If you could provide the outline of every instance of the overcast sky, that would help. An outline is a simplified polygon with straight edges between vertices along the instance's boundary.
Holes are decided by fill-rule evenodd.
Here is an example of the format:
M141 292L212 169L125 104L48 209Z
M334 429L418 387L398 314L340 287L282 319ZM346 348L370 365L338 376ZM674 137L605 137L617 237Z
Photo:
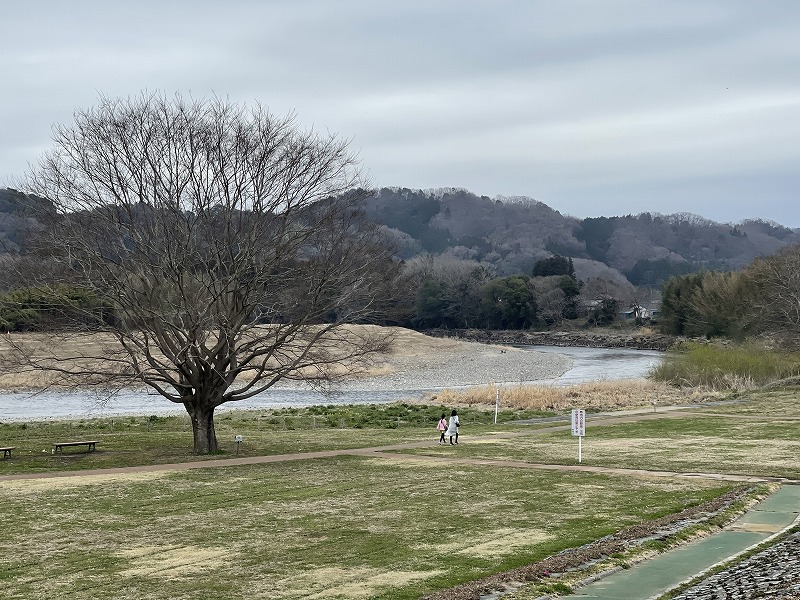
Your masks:
M145 90L204 97L215 93L237 102L259 102L280 115L295 110L302 125L332 131L351 140L373 185L415 188L462 187L481 195L530 196L575 217L652 212L689 212L727 223L757 217L800 228L800 1L796 0L418 0L302 0L12 1L1 0L0 185L12 185L50 144L51 125L71 122L74 109L96 105L99 96L130 96Z

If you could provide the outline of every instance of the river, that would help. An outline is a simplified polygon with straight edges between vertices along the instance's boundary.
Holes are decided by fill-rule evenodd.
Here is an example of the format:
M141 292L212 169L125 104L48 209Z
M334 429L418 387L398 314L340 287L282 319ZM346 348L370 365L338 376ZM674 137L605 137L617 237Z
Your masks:
M140 391L122 391L110 399L83 391L47 391L36 393L0 393L0 422L75 418L184 413L183 407L169 403L159 396ZM637 378L645 376L651 368L659 363L664 353L654 351L619 349L535 346L516 346L524 350L565 354L573 360L573 366L559 378L534 382L543 385L569 385L589 381ZM323 394L312 390L282 389L273 388L251 399L237 402L220 410L296 407L324 404L357 404L390 402L420 397L437 389L358 390L350 389L333 394Z

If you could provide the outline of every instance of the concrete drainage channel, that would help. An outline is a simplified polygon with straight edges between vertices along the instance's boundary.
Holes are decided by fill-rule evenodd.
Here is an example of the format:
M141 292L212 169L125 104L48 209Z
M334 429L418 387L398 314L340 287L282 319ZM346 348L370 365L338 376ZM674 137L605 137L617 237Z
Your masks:
M686 600L696 600L715 597L723 589L721 581L731 579L731 590L739 590L719 597L733 599L759 597L789 598L800 597L800 534L793 533L780 540L783 535L800 525L800 485L784 485L721 531L710 536L669 551L625 570L608 575L576 590L571 596L561 596L562 600L649 600L658 598L671 590L684 586L721 566L755 550L766 544L767 548L729 569L737 576L710 576L675 598ZM784 589L789 596L781 595Z

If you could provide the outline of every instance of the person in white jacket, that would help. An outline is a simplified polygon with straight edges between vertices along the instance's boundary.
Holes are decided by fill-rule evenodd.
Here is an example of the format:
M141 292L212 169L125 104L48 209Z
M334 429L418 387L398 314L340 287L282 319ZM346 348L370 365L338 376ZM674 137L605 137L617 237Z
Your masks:
M456 410L452 409L451 416L448 424L447 433L451 445L458 444L458 429L460 425L459 418Z

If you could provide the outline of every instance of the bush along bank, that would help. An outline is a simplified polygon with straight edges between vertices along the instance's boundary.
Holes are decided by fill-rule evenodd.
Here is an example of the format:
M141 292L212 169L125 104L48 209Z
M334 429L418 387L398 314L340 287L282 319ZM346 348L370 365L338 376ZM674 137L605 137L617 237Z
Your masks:
M433 329L423 332L434 337L445 337L492 344L544 345L566 347L615 348L625 348L647 350L667 350L682 339L674 336L662 334L646 334L638 332L582 331L550 331L504 330L454 329Z

